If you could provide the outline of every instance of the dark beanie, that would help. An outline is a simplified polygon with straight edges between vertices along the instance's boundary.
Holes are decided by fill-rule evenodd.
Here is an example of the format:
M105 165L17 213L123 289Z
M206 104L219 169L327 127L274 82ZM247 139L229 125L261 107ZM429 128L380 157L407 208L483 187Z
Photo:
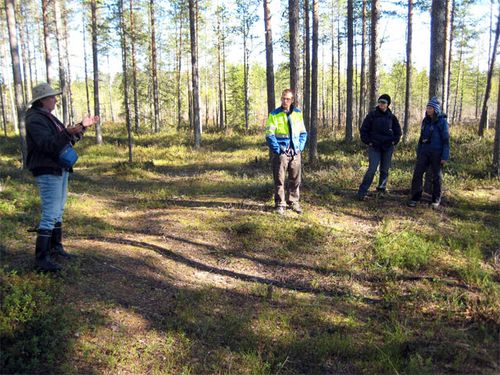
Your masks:
M428 107L430 107L434 108L436 114L438 115L442 112L441 111L440 103L436 96L435 96L431 98L427 104Z
M378 101L383 100L387 101L388 105L392 104L391 103L391 97L387 94L382 94L378 99Z

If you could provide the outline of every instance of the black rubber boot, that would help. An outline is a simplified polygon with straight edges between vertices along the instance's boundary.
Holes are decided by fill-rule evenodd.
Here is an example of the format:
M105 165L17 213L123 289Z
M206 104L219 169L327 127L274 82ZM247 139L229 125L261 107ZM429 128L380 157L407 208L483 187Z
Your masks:
M38 234L36 242L35 257L35 268L39 270L44 271L55 272L61 270L61 266L51 260L50 255L50 246L52 234L52 230L47 230L39 229L37 232Z
M58 221L55 225L54 229L52 230L51 245L51 250L52 254L53 254L67 258L76 258L77 256L73 254L66 252L62 244L62 223Z

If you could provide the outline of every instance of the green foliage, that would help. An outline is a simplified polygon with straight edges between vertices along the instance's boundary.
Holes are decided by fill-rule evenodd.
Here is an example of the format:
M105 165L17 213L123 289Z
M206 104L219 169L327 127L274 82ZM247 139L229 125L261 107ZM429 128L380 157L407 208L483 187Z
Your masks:
M58 372L59 365L65 361L66 354L71 347L70 333L72 329L71 319L67 312L59 305L54 303L54 294L56 294L56 286L54 280L44 275L19 275L15 272L8 272L3 267L0 271L0 294L1 298L0 317L0 339L2 343L2 350L0 362L0 372L5 373L25 373Z
M384 227L375 236L374 248L377 264L388 269L395 269L400 268L416 271L426 268L435 252L435 244L430 242L418 233L412 230L402 229L393 232Z

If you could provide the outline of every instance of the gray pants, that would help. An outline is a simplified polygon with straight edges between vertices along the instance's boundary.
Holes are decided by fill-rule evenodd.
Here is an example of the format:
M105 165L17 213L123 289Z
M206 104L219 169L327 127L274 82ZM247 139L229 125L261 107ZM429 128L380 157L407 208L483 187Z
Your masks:
M287 188L288 198L288 203L299 202L299 188L301 181L301 154L293 156L288 156L285 154L278 155L273 153L272 166L274 181L275 195L274 193L275 205L276 207L281 206L286 206L287 201L285 195L285 180L288 172L288 184Z

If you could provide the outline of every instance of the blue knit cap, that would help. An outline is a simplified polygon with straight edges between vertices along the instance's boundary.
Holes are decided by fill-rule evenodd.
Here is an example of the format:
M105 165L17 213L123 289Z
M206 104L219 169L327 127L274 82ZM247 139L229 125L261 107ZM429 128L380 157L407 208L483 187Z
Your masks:
M435 111L437 116L441 111L440 103L436 96L435 96L431 98L427 104L428 107L432 107Z

